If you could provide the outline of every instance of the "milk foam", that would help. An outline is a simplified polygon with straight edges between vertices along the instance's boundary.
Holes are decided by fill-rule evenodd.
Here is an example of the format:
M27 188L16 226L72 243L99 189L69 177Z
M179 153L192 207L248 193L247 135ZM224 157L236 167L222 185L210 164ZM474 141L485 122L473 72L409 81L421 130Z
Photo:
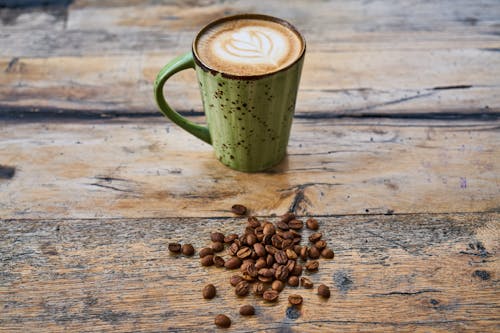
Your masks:
M302 43L297 34L281 24L269 20L249 19L238 19L234 21L224 22L209 29L199 37L196 47L201 60L210 67L233 75L258 75L274 71L287 66L296 60L301 51Z

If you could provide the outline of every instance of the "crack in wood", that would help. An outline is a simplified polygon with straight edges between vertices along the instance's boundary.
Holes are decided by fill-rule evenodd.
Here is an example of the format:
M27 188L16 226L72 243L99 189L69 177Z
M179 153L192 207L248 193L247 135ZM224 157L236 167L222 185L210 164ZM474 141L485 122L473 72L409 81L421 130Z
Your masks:
M431 289L426 289L420 290L413 292L393 291L394 292L382 293L373 294L370 296L375 297L391 296L395 295L408 296L417 295L425 293L435 293L442 292L441 290L435 289L429 288Z

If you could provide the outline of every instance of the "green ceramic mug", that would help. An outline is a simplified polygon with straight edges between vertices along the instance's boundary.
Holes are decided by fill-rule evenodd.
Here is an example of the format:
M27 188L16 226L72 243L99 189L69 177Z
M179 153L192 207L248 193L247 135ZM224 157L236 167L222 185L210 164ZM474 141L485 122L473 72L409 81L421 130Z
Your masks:
M285 156L295 107L296 99L306 47L304 38L292 25L283 20L265 15L251 14L244 14L219 19L209 24L198 33L193 42L191 52L175 58L162 69L157 76L154 86L155 99L161 112L175 123L193 135L213 146L217 158L224 164L236 170L247 172L261 171L277 165ZM207 123L206 127L191 122L172 109L165 100L163 93L163 87L167 79L179 71L190 68L195 69L200 90Z

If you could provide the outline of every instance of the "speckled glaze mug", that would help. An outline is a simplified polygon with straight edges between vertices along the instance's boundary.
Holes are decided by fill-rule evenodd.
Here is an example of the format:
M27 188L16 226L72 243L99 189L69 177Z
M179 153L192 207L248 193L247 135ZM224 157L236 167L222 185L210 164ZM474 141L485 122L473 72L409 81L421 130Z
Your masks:
M293 26L284 20L264 15L252 14L244 14L219 19L205 26L194 39L191 52L175 58L162 69L157 76L154 86L155 99L161 112L175 123L193 135L214 147L216 157L224 164L233 169L246 172L256 172L265 170L278 164L285 156L295 107L296 99L305 53L305 40ZM179 71L193 67L196 72L207 122L207 126L198 125L181 116L168 105L164 98L163 87L167 79ZM207 39L209 44L204 50L200 44L203 38ZM298 39L290 44L292 33Z

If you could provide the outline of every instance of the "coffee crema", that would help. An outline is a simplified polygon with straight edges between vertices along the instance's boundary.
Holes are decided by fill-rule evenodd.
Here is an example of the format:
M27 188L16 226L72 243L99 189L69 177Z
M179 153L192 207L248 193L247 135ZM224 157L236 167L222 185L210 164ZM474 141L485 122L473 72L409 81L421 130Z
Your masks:
M195 42L196 53L203 63L214 70L233 75L244 76L261 75L277 71L293 63L301 54L304 46L302 39L297 33L290 28L271 19L259 18L241 18L235 17L234 19L217 23L203 30Z

